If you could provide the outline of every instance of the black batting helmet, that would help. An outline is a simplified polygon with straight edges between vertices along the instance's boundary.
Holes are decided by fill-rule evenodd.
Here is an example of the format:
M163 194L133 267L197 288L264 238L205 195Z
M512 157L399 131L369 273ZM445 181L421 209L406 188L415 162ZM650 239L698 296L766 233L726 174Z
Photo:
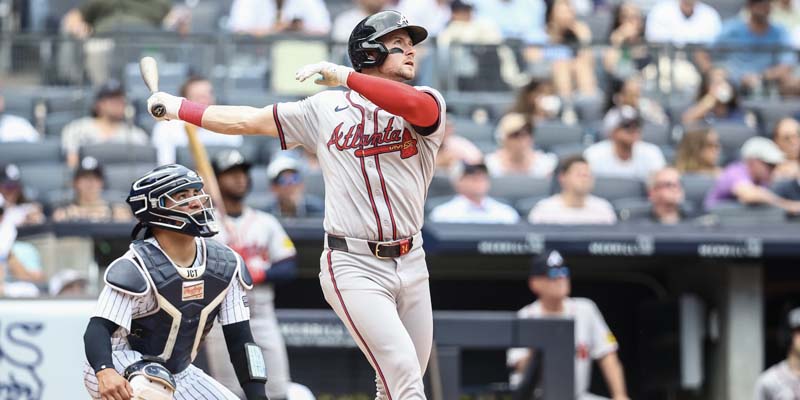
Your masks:
M133 182L127 202L131 209L133 214L139 221L133 232L134 238L142 227L156 227L174 231L193 236L211 237L219 232L219 226L214 213L214 209L209 195L203 192L203 180L197 173L181 165L171 164L158 167ZM197 211L187 212L183 211L179 208L194 202L198 202L201 206ZM176 196L180 193L189 189L198 189L200 193L191 197L183 198Z
M348 44L348 53L354 69L358 72L367 67L375 67L381 65L390 52L378 39L383 36L399 29L406 29L414 45L418 44L427 38L428 33L425 28L415 25L410 25L406 17L398 11L388 10L371 15L359 22L351 33ZM369 56L368 52L376 52Z

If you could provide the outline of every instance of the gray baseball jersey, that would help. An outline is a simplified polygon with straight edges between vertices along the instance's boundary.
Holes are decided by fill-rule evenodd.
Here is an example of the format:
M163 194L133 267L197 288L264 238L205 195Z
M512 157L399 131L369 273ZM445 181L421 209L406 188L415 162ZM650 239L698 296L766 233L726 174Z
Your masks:
M318 156L326 188L324 229L331 234L370 240L386 241L412 236L422 228L427 190L435 170L435 158L442 141L445 122L445 104L440 92L428 87L415 87L435 97L440 109L439 125L436 131L427 136L419 135L413 126L402 118L388 113L354 91L325 91L301 101L274 105L282 149L301 145Z
M754 400L795 400L800 399L800 376L790 368L788 362L785 360L768 369L760 375L756 383Z
M273 110L283 149L301 145L318 156L326 188L324 228L327 234L345 237L346 248L331 249L326 235L325 250L320 259L320 282L325 298L342 321L376 372L377 400L425 400L422 378L430 355L433 327L428 275L420 231L424 216L424 204L435 167L435 158L443 138L446 110L444 100L439 92L427 87L415 87L432 96L438 104L440 115L435 130L425 137L400 116L390 114L354 91L325 91L300 102L276 104ZM413 237L404 244L405 254L394 258L378 258L370 249L367 241L389 242Z
M132 318L145 316L156 312L159 308L154 291L148 287L148 292L141 296L135 296L112 288L106 285L101 293L93 316L102 317L120 326L112 335L111 342L114 367L121 374L127 366L141 359L142 354L131 349L127 337L130 332ZM226 399L238 399L235 395L197 368L192 366L174 376L178 385L175 395L175 399L194 399L204 397ZM246 303L246 292L239 280L235 279L220 306L218 320L222 325L226 325L249 320L249 309ZM84 383L91 396L99 400L97 379L92 367L86 362L84 368ZM198 254L191 269L204 264L201 237L195 240ZM134 260L134 254L130 250L114 262L123 259ZM149 242L160 248L155 238L148 238ZM183 268L176 265L175 268Z

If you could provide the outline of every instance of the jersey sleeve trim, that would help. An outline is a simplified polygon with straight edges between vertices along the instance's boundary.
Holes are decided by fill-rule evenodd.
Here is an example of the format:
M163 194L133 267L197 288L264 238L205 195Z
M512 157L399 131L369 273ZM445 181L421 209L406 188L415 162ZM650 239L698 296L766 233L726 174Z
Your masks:
M278 112L278 102L273 105L273 117L275 121L278 132L278 136L280 141L280 145L282 150L286 150L287 148L283 129Z
M412 126L417 133L423 136L428 136L434 133L439 127L441 123L441 114L442 106L438 98L431 92L426 90L421 90L426 94L432 97L436 103L437 107L437 114L438 114L436 122L432 125L427 127L420 127L412 124Z
M114 261L106 270L104 276L105 283L114 290L137 297L141 297L148 293L151 286L149 281L145 275L145 271L142 270L135 261L127 258L121 258Z

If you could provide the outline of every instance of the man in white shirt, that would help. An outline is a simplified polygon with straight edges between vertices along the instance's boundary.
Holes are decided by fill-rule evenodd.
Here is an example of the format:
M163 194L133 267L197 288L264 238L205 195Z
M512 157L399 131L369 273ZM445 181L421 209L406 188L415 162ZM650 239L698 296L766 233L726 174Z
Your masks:
M721 30L721 19L719 13L712 7L697 0L663 0L654 6L647 16L645 30L645 37L648 42L669 43L677 45L692 44L711 44Z
M641 119L639 113L635 108L628 106L620 106L609 111L603 121L603 130L608 139L596 143L585 150L584 155L595 176L631 178L640 180L644 182L652 173L664 167L666 162L660 149L656 145L641 141Z
M180 120L172 120L170 121L159 121L154 125L152 135L152 142L157 151L157 158L159 165L170 164L176 162L176 148L187 146L188 141L185 129L185 122ZM180 88L180 96L197 103L208 105L216 104L216 100L213 87L210 81L203 77L193 76L187 79ZM205 145L240 147L244 137L236 135L220 135L202 128L198 127L197 132L198 139Z
M591 299L569 297L571 289L570 272L559 252L554 250L546 250L533 259L528 282L530 290L538 297L537 301L522 308L516 315L520 318L557 318L574 320L575 356L575 392L577 400L604 399L588 392L591 378L591 361L597 359L613 399L618 400L628 399L623 368L617 354L618 345L615 337L608 327L595 303ZM514 370L510 378L512 387L518 386L535 355L527 348L514 348L507 351L507 365Z
M591 195L594 185L594 178L588 164L582 156L573 156L564 159L559 167L558 179L561 188L561 192L538 202L528 215L529 223L538 224L613 224L618 220L610 203L604 199Z
M787 358L779 363L774 365L761 374L756 383L754 400L790 400L800 398L800 306L789 312L784 329L788 331L784 333L785 337L783 345L787 347Z
M463 223L480 223L513 224L519 222L519 215L515 209L487 196L491 185L486 164L460 164L453 167L452 182L457 195L451 200L434 208L429 217L432 222Z
M335 17L331 31L331 39L337 43L347 43L353 27L360 21L368 16L383 10L388 6L389 0L354 0L354 7L343 12Z
M324 0L285 0L281 2L273 0L234 0L231 6L230 15L228 19L228 29L234 33L247 34L255 36L260 36L289 31L297 31L313 35L327 35L331 28L330 16Z
M18 116L7 114L5 112L5 102L4 97L0 94L0 142L35 142L40 140L40 135L28 120Z

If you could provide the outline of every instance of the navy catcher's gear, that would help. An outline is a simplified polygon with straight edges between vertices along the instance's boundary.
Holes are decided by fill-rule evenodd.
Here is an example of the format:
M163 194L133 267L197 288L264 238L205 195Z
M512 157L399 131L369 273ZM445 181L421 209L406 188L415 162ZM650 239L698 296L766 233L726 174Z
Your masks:
M427 38L428 33L425 28L415 25L410 25L406 17L397 11L389 10L371 15L358 23L351 33L348 44L348 53L354 69L360 72L363 68L380 66L391 51L378 39L383 36L399 29L406 29L414 45L418 44ZM375 53L371 56L369 52Z
M203 184L202 178L193 171L176 163L155 168L133 183L127 201L135 217L139 220L139 224L134 231L134 237L142 225L171 230L193 236L211 237L219 232L219 226L214 213L214 209L209 195L202 192ZM174 195L189 189L200 189L200 194L189 198L177 200ZM178 208L198 201L202 206L199 210L191 213L179 210Z

